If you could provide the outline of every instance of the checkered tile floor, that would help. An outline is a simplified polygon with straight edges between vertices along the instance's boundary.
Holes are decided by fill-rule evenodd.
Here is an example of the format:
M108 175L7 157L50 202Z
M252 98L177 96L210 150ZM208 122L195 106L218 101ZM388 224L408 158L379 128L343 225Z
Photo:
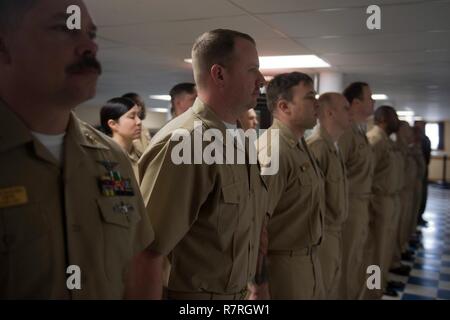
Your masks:
M400 281L406 284L402 290L398 290L399 296L395 298L384 296L383 299L388 300L450 300L450 194L450 190L446 190L430 185L429 190L427 208L423 218L428 221L428 227L421 229L423 235L422 244L424 246L416 251L414 262L402 262L411 266L412 270L408 278L391 274L391 280Z

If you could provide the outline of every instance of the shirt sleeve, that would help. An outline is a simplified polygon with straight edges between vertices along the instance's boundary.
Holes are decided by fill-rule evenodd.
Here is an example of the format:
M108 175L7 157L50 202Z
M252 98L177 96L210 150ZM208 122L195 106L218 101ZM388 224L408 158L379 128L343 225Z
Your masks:
M140 161L141 190L146 208L155 232L155 239L151 246L152 250L164 255L169 254L188 232L191 227L197 219L200 210L214 186L213 166L202 164L175 164L172 160L172 153L178 142L167 139L152 146Z

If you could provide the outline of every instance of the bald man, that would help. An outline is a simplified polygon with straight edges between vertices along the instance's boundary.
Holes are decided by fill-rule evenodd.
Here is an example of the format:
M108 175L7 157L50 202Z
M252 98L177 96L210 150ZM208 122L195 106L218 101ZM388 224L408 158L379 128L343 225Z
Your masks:
M322 268L322 273L326 299L337 299L342 298L339 294L338 287L340 278L342 261L342 226L347 218L348 212L348 189L345 166L342 155L339 149L338 140L343 133L351 126L351 118L349 110L349 104L347 100L342 94L329 92L321 95L318 101L319 105L318 114L319 124L308 138L307 143L325 177L325 201L326 205L323 241L318 250L319 261Z

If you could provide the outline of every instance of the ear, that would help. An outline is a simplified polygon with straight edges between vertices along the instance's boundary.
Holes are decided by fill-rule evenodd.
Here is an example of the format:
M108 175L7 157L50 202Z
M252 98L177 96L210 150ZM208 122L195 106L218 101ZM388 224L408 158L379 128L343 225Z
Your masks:
M114 130L117 126L117 122L115 120L111 119L109 119L107 123L108 126L110 127L111 131L115 131Z
M277 108L280 112L284 114L288 114L288 116L291 112L288 101L284 99L280 99L277 103Z
M328 117L333 117L335 113L332 107L327 107L325 111Z
M214 83L220 87L223 87L225 83L224 84L225 78L225 69L221 65L215 64L211 67L210 73L212 80L213 78Z

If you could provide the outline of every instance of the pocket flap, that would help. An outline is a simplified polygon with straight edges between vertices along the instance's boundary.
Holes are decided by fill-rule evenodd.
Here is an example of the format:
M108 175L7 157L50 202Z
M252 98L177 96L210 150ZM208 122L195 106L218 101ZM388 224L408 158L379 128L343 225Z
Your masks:
M109 198L98 198L97 203L100 209L104 222L127 228L134 224L140 220L140 216L136 206L134 202L129 199L125 199L118 197L113 197Z
M239 183L235 183L222 187L222 192L224 203L226 203L239 204L240 200L240 196L239 192L240 190L241 182L237 182Z

